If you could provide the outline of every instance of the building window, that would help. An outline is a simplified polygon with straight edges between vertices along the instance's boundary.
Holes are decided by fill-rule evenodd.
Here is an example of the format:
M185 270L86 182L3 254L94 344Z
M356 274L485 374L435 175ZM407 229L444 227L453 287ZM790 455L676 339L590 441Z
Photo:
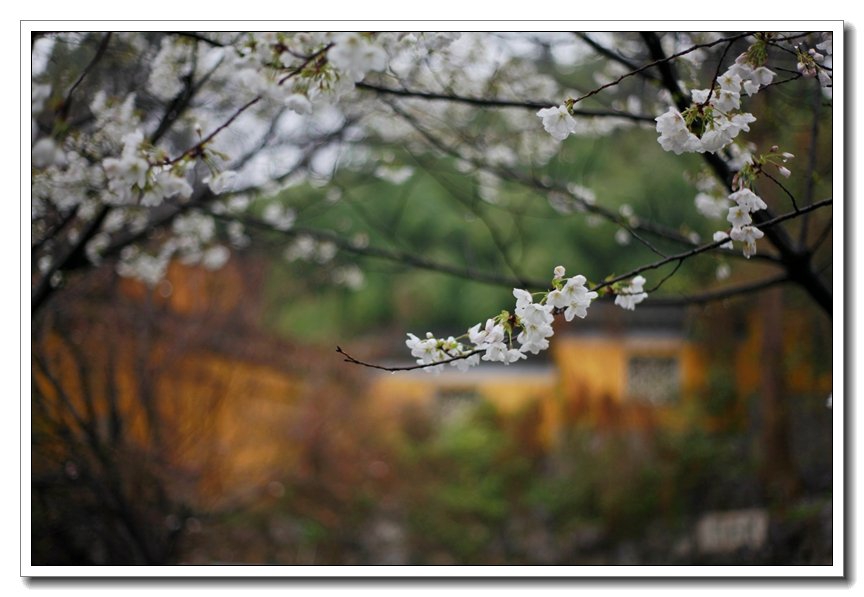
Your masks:
M680 368L678 358L674 356L649 356L642 355L629 357L627 371L627 393L629 399L643 403L658 406L676 403L680 397Z

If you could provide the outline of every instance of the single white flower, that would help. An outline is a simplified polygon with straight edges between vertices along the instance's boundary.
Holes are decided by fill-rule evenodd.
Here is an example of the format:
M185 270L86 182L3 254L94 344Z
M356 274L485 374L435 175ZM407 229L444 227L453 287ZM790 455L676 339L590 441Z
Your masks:
M760 66L752 71L752 72L747 80L743 82L743 88L747 95L751 96L758 92L760 88L764 87L770 84L775 76L774 72L763 66Z
M551 290L547 296L547 304L559 309L565 309L564 315L567 321L572 321L575 316L582 318L587 317L587 310L593 299L597 298L598 293L593 291L589 291L585 285L586 281L585 276L578 275L570 278L560 290Z
M767 204L758 196L749 189L745 188L730 194L729 199L733 201L743 210L750 213L768 208ZM751 223L748 221L741 224L729 220L733 226L738 226Z
M725 74L734 76L737 75L742 81L749 78L753 71L753 67L749 64L746 53L743 53L738 56L733 64L727 70Z
M635 310L635 306L643 301L648 295L642 290L646 280L642 275L638 275L630 281L629 285L620 289L615 299L614 304L621 307L626 310Z
M724 122L724 132L732 138L738 135L738 133L742 131L749 132L749 124L756 121L756 117L751 114L742 112L734 115L729 119Z
M719 77L717 81L721 90L730 92L739 93L743 79L737 71L733 69L729 69L724 74Z
M671 108L666 112L654 119L657 121L656 130L660 135L658 141L665 151L672 151L677 155L686 152L698 151L701 146L699 138L688 130L683 116L675 108Z
M709 130L704 133L701 138L701 142L700 153L704 152L715 153L731 143L732 139L723 128L718 127Z
M724 89L720 89L715 94L711 102L713 106L722 112L728 112L736 110L740 107L740 93L736 91Z
M709 89L697 89L691 91L691 98L693 103L700 104L704 104L708 99L710 91Z
M520 351L533 353L538 355L540 351L545 350L549 347L548 337L552 335L552 330L551 326L540 327L532 326L519 334L517 338L521 345ZM545 333L548 329L548 334Z
M510 365L508 364L514 363L522 359L527 359L527 355L523 352L517 349L511 349L513 348L507 350L506 357L504 361L505 365Z
M745 209L738 205L729 208L729 212L726 220L731 223L734 228L739 228L748 225L752 223L752 219L748 210Z
M485 346L486 351L480 359L491 362L502 362L509 363L509 350L504 342L500 341L501 342L494 342L490 343Z
M502 325L498 324L491 318L486 321L484 329L480 329L481 324L477 324L468 330L470 341L475 344L478 348L484 348L486 344L503 343L505 335L504 329Z
M713 234L713 238L714 242L723 240L729 238L729 234L724 231L718 231ZM720 249L732 249L734 244L730 241L720 245Z
M529 292L525 290L521 289L517 289L513 288L513 295L517 300L515 310L517 315L524 311L528 305L533 303L533 298Z
M752 255L756 254L756 241L764 236L764 233L755 226L747 225L739 228L735 227L730 231L730 237L734 240L744 243L743 255L749 259Z
M563 141L571 134L575 132L577 126L575 121L565 106L561 106L545 108L538 111L537 114L542 120L543 127L552 137L559 141Z

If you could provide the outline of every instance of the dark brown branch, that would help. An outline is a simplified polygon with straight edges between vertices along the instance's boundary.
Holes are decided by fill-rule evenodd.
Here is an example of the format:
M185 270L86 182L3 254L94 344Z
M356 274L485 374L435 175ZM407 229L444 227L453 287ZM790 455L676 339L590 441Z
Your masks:
M658 58L652 62L622 75L613 81L597 88L573 100L574 104L593 96L608 88L615 86L625 79L654 67L661 67L673 60L697 50L728 42L733 42L739 39L752 35L752 33L744 33L701 44L696 44L687 49L672 55ZM669 70L660 68L662 82L667 88L671 86L675 88L678 96L684 97L675 79L669 79ZM650 46L656 43L659 48L659 39L654 33L642 33L643 37Z
M239 108L224 122L199 142L176 157L172 159L168 159L163 163L166 165L174 164L188 156L194 157L200 155L204 147L208 143L219 133L229 126L243 113L248 109L262 100L262 96L257 96Z
M445 365L453 362L466 359L483 351L481 350L475 350L469 353L434 363L426 364L420 364L408 366L386 366L365 362L354 357L345 352L341 347L337 346L335 351L344 357L344 361L350 363L363 366L369 368L391 372L425 369L441 365Z
M358 88L379 93L403 97L463 103L483 107L506 108L518 108L536 111L559 103L554 101L518 100L508 100L492 98L479 98L413 90L390 88L363 82L355 84ZM581 117L611 117L643 122L654 122L654 118L650 116L638 115L611 110L602 110L582 109L572 111L571 115Z
M681 306L710 303L760 291L789 281L788 277L785 273L776 276L767 278L756 282L744 284L698 294L676 297L652 297L651 304L659 304L667 306Z
M64 120L67 118L72 104L72 97L75 91L105 54L112 35L109 31L102 39L93 57L70 88L58 111L58 116Z
M512 288L521 287L543 288L547 285L546 281L513 278L468 268L461 268L448 264L436 262L412 253L371 246L359 246L331 231L297 227L286 230L280 230L260 220L211 213L215 218L239 221L245 225L258 229L293 237L306 235L316 239L331 242L341 250L357 255L381 259L417 268L449 275L481 283Z
M221 48L227 45L209 38L196 32L187 32L166 32L167 34L181 37L185 37L193 40L202 42L212 47L216 47Z
M203 148L219 133L229 126L243 113L263 99L263 95L259 95L240 107L223 123L200 141L173 159L166 159L164 163L168 165L176 163L188 156L195 157L203 153ZM292 69L278 81L278 85L282 85L288 80L301 72L313 61L324 54L331 47L332 43L309 56L300 64Z
M709 104L719 77L723 62L728 52L734 43L734 41L730 41L724 49L723 52L717 62L715 73L712 79L712 82L709 88L709 92L705 100L701 105L706 106Z
M638 65L628 60L619 54L602 45L595 40L589 37L587 33L577 31L576 35L579 39L591 47L595 52L624 66L631 71L639 71L640 76L652 81L657 81L657 77L651 73L640 69Z
M588 202L572 193L565 187L557 187L541 181L535 177L504 168L495 168L479 160L464 156L425 128L413 117L396 105L389 103L392 109L408 123L433 146L447 155L468 161L477 168L509 181L516 182L528 188L539 189L545 192L555 191L564 193L571 197L588 213L600 216L612 223L626 230L655 253L662 254L635 231L643 231L674 242L691 246L695 245L691 240L672 229L657 223L640 221L632 227L627 220L610 209ZM757 255L756 258L773 261L777 258L767 255Z
M84 254L86 244L93 238L110 210L109 206L103 206L93 219L87 224L76 241L68 246L60 256L54 259L52 263L37 283L31 295L31 314L35 314L38 309L47 299L51 293L53 288L51 281L55 273L61 272L71 267L76 263L86 258Z
M800 211L794 196L780 181L773 176L768 173L763 169L762 174L766 176L770 180L780 187L789 198L795 211L796 212Z
M730 239L721 239L669 257L654 263L638 267L625 274L614 277L590 288L595 291L612 285L618 282L629 279L643 272L656 269L674 261L686 259L696 255L716 248L728 242ZM798 217L803 214L832 204L833 200L829 198L806 207L794 212L790 212L758 224L760 229L768 229L784 221ZM792 274L788 276L793 279Z
M646 292L650 294L656 291L663 286L663 284L676 274L684 262L684 259L679 259L672 270L662 278L659 282Z

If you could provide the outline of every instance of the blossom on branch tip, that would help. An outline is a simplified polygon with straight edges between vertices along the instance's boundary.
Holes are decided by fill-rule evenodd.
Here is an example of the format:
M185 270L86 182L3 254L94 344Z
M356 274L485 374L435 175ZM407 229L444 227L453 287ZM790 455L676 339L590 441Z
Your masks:
M630 280L629 285L620 289L615 299L614 304L626 310L635 310L635 306L643 301L649 295L642 289L647 280L642 275L638 275Z
M541 119L545 130L554 138L560 142L576 131L576 122L570 114L566 106L562 105L561 106L545 108L538 111L537 114Z

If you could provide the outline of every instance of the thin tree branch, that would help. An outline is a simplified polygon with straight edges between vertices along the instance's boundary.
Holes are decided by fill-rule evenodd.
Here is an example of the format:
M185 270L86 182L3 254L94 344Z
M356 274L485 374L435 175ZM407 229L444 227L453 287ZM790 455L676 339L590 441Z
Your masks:
M512 278L470 268L464 268L437 262L412 253L372 246L358 246L347 239L331 231L299 227L294 227L287 230L280 230L265 222L254 218L230 216L208 212L218 219L239 221L247 226L273 233L294 237L305 235L323 241L332 242L339 249L353 254L385 260L421 269L445 274L481 283L512 288L519 287L529 287L538 288L547 286L547 282L538 280Z
M627 273L609 279L591 288L594 291L610 286L617 282L629 279L643 272L659 268L673 261L689 258L698 254L711 250L730 241L726 239L721 239L669 257L651 264L644 265L636 268ZM831 205L833 200L829 198L805 207L795 212L790 212L759 224L759 229L768 229L784 221L798 217L802 214L809 212Z
M706 48L722 43L731 42L754 34L749 32L732 36L701 44L696 44L687 49L667 57L665 56L625 74L611 82L601 86L573 100L574 104L582 101L597 94L606 89L617 85L625 79L638 74L652 67L661 67L661 77L665 86L673 85L677 90L678 95L683 96L677 83L674 79L668 79L668 71L662 68L662 66L673 60L690 53L699 49ZM652 35L653 40L649 42L649 46L655 40L659 47L659 39L655 34L642 33L643 37L648 41Z
M461 103L483 107L508 108L518 108L535 111L557 104L553 101L509 100L490 98L480 98L414 90L390 88L364 82L358 82L355 87L378 93L410 98L414 98ZM620 118L640 122L654 122L654 118L650 116L639 115L611 110L580 109L571 111L572 116L595 118L600 117L607 117Z
M70 88L58 111L58 116L64 120L67 118L72 104L72 97L75 91L105 54L112 35L109 31L102 39L93 57Z
M785 194L789 197L795 212L799 212L800 211L794 196L780 181L770 174L763 169L761 173L783 190Z
M651 303L667 306L681 306L710 303L760 291L789 281L788 276L784 273L756 282L738 285L699 294L680 296L682 297L652 297Z
M371 363L360 360L352 356L346 352L338 345L335 351L344 357L344 361L350 363L363 366L369 368L391 372L406 371L416 370L439 366L466 359L476 354L484 351L479 349L466 354L429 364L420 364L408 366L385 366Z
M576 32L575 35L582 41L591 47L595 52L620 64L632 71L639 71L639 74L650 81L658 81L657 77L651 73L640 69L636 63L632 62L619 54L604 46L595 40L589 37L587 33L581 32Z
M758 291L790 280L790 276L786 273L756 282L682 298L658 298L656 303L668 305L702 304L739 295ZM716 248L729 240L723 239L665 259L652 264L645 265L592 287L591 291L595 291L612 285L617 282L631 278L642 272L655 269L674 261L678 262L673 271L662 279L655 289L672 276L686 259L709 250ZM344 356L346 362L389 372L425 369L469 357L480 352L480 349L458 357L434 363L391 367L365 362L353 357L337 346L337 352ZM831 204L833 199L827 199L808 206L797 212L792 212L776 217L762 225L765 227L770 227L792 218L798 217L802 214ZM542 282L535 287L546 287ZM558 308L555 313L561 313Z

